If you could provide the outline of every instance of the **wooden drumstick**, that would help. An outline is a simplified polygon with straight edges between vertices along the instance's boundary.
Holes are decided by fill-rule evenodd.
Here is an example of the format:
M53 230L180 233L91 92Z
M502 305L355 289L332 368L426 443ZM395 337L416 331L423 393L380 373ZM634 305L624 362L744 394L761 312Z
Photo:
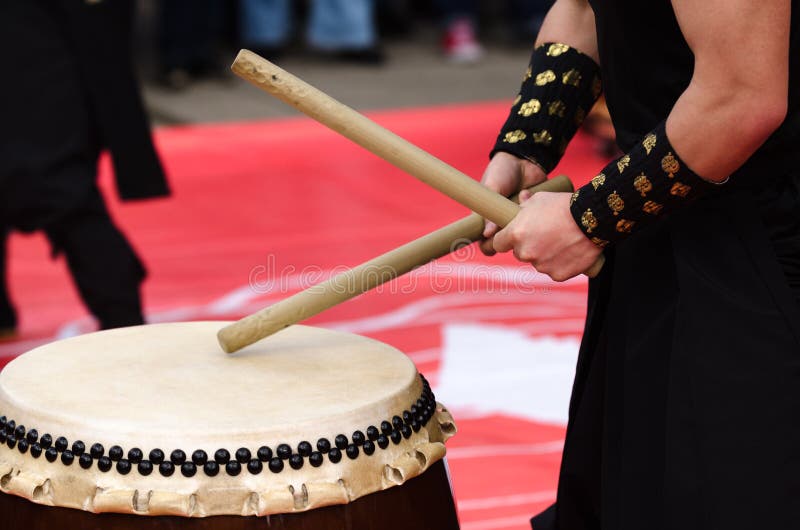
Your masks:
M501 227L505 227L518 213L519 207L507 198L496 193L430 154L381 126L354 110L249 50L241 50L232 65L233 72L257 87L267 92L429 185ZM585 274L593 278L598 274L603 264L602 254L599 259Z
M291 296L223 328L218 333L219 343L225 352L232 353L274 333L366 292L382 284L452 252L463 242L474 242L481 238L484 227L484 220L478 213L472 213L462 219L337 275L326 281ZM532 191L569 192L573 190L572 184L566 176L558 176L530 189Z

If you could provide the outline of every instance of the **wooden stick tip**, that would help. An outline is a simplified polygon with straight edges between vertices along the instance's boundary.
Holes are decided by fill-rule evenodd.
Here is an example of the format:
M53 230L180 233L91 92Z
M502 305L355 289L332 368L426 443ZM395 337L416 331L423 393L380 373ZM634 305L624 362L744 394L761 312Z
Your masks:
M234 353L238 350L228 339L228 335L227 331L228 329L228 325L218 331L217 336L218 342L221 348L225 353L230 354Z

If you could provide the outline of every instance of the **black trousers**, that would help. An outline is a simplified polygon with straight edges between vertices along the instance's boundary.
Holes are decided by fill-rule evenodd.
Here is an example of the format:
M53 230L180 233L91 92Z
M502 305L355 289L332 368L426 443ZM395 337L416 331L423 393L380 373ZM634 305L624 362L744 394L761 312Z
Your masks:
M610 252L602 274L590 281L587 325L577 364L556 505L533 519L533 530L703 530L796 529L800 521L800 353L800 174L777 177L774 183L759 190L735 190L707 198L636 235Z
M97 188L93 187L84 203L57 220L47 225L43 229L52 246L54 256L64 253L74 283L84 303L103 329L144 324L140 296L140 285L145 276L145 269L129 242L113 222ZM0 248L0 266L2 273L0 296L0 328L15 327L16 321L13 306L7 291L6 260L8 227L3 227Z

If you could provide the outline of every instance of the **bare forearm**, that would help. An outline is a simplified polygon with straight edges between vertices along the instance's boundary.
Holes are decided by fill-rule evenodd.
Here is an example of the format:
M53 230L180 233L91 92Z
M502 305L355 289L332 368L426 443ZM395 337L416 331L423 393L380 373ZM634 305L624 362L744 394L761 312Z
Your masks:
M599 65L599 58L594 13L586 0L557 0L547 14L536 40L536 46L548 42L557 42L569 45L594 59Z
M667 135L683 160L697 173L708 180L723 181L746 161L781 123L785 117L788 91L788 61L790 9L788 0L776 0L767 4L751 0L719 0L704 2L689 0L672 0L687 41L695 54L695 69L689 86L676 103L667 120Z

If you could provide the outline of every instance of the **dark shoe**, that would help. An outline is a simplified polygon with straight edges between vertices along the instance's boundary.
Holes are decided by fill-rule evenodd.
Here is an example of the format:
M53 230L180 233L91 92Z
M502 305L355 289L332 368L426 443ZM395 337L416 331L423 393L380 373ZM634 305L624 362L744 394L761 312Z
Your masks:
M193 78L187 69L179 68L172 68L163 71L160 75L158 79L159 84L166 88L177 91L185 90L190 84Z
M336 51L331 54L333 58L340 61L367 66L380 66L384 64L386 60L386 53L380 48L374 45L374 47L355 49L345 49Z

